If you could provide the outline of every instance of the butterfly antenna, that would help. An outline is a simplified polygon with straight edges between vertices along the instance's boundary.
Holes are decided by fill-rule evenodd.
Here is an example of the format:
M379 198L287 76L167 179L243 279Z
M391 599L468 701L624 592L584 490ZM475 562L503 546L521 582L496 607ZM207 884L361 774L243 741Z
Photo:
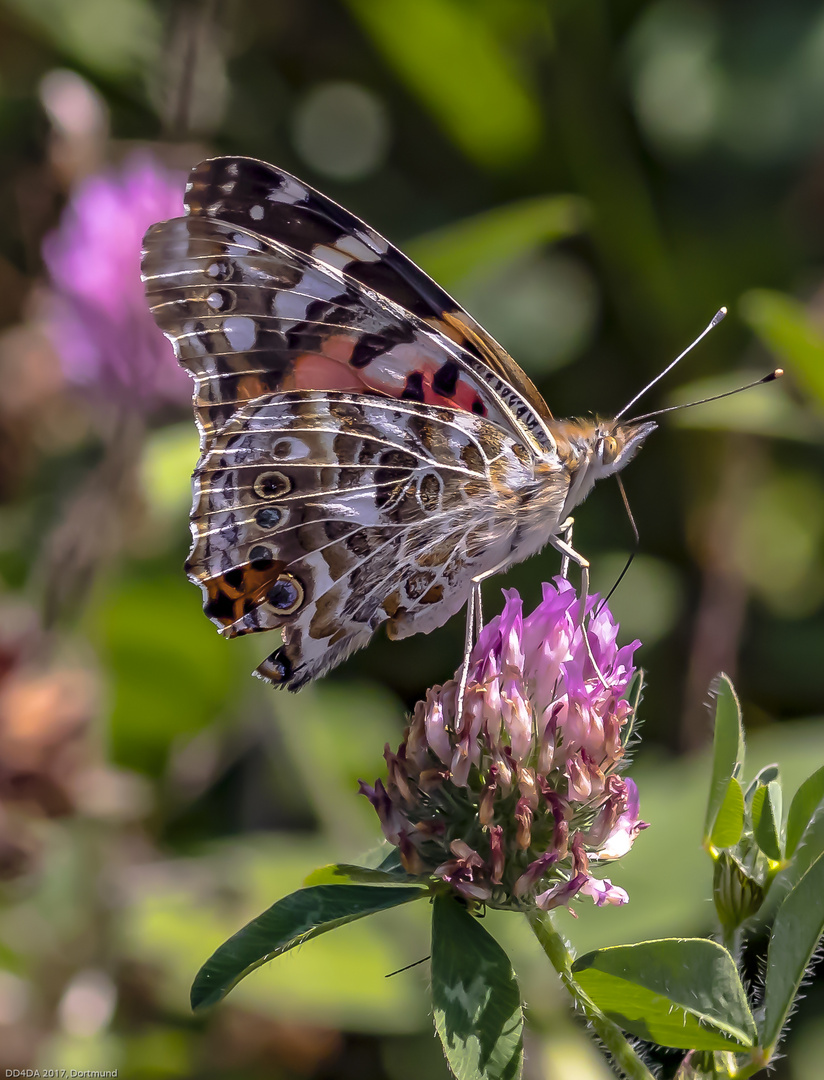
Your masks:
M692 407L725 398L739 393L759 385L771 382L783 376L784 372L780 367L765 376L735 389L707 397L699 400L665 408L630 419L627 423L635 423L671 412Z
M665 376L688 354L694 349L709 332L723 320L727 313L727 307L721 307L715 314L710 322L698 337L663 370L647 384L619 411L614 420L618 420L659 381Z
M615 476L632 530L634 538L634 546L621 572L607 594L600 603L593 617L597 617L610 600L628 571L640 547L640 535L630 507L624 486L620 476L617 472Z

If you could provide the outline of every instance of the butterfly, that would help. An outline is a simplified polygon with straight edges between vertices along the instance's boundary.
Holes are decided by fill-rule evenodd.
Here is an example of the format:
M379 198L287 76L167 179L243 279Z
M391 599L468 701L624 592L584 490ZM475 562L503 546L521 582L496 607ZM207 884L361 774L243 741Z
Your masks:
M197 164L185 189L186 216L153 225L145 236L142 269L150 309L194 383L194 408L202 449L193 477L192 546L186 566L189 578L202 588L204 612L226 637L279 629L283 642L255 672L270 683L296 690L364 646L382 623L393 640L432 630L469 605L481 580L531 556L548 543L583 567L589 565L569 544L568 517L600 478L624 468L656 424L555 419L535 386L503 348L413 262L355 216L285 171L253 158L219 157Z

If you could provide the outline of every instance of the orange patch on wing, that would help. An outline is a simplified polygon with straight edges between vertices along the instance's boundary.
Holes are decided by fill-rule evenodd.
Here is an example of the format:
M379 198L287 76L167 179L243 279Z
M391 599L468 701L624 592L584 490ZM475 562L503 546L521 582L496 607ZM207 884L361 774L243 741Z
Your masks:
M204 610L208 617L220 624L221 632L229 631L229 637L249 631L230 631L231 626L263 602L267 592L272 586L285 565L282 561L274 561L264 570L258 570L249 565L231 570L224 575L218 575L205 581L208 597L204 604Z
M350 334L334 334L323 340L322 352L303 354L297 358L293 371L294 388L300 390L345 390L362 391L366 386L349 364L357 339Z
M424 604L439 603L443 597L443 585L439 583L431 587L421 598L420 603Z

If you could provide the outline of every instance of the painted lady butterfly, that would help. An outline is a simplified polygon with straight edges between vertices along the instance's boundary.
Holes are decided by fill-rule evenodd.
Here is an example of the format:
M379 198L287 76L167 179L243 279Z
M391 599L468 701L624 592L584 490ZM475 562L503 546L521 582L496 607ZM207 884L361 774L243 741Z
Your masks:
M586 569L587 564L562 537L569 513L587 496L596 480L624 468L655 423L556 420L529 378L488 334L419 268L356 217L287 173L252 158L208 159L193 170L186 194L187 216L155 225L146 234L143 273L152 314L195 381L194 404L202 451L193 479L192 546L186 570L203 591L205 612L226 637L281 628L284 642L256 671L261 677L295 691L364 645L383 622L391 639L431 631L469 603L470 624L478 581L529 557L548 543Z

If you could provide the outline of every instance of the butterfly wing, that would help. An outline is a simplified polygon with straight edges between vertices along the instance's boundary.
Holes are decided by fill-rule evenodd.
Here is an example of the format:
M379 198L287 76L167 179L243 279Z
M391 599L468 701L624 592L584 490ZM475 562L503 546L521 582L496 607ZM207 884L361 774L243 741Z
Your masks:
M197 166L187 193L189 216L156 225L146 235L143 271L152 312L196 382L195 409L202 436L202 455L196 471L189 575L202 586L205 611L227 636L281 627L285 644L259 670L265 677L296 689L364 644L382 621L395 638L440 626L465 603L471 577L506 561L519 545L518 494L533 478L534 457L554 444L541 398L508 356L426 276L364 224L288 175L249 159L220 159Z
M207 444L244 403L259 396L290 389L342 389L464 409L499 423L538 449L516 417L513 391L507 398L477 372L498 382L460 346L386 298L344 274L340 269L264 236L217 219L197 216L170 220L150 228L144 240L143 272L149 302L158 325L173 342L179 360L196 379L195 410Z
M500 427L470 413L338 392L292 392L259 398L240 409L207 451L196 477L189 576L202 587L205 611L227 637L280 627L284 644L257 669L264 678L295 690L364 645L382 622L394 638L439 627L465 604L471 577L503 562L514 548L519 523L513 505L532 478L520 444L507 437Z
M208 217L248 229L342 271L368 289L388 299L458 345L464 357L456 377L449 368L443 378L444 386L457 377L459 384L471 371L505 399L516 419L545 450L553 444L546 427L552 416L544 401L528 377L497 342L439 286L403 254L357 217L287 172L253 158L227 157L202 161L191 173L185 200L190 217ZM431 404L454 405L455 401L437 400L439 387L435 385L431 398L425 385L423 400Z

